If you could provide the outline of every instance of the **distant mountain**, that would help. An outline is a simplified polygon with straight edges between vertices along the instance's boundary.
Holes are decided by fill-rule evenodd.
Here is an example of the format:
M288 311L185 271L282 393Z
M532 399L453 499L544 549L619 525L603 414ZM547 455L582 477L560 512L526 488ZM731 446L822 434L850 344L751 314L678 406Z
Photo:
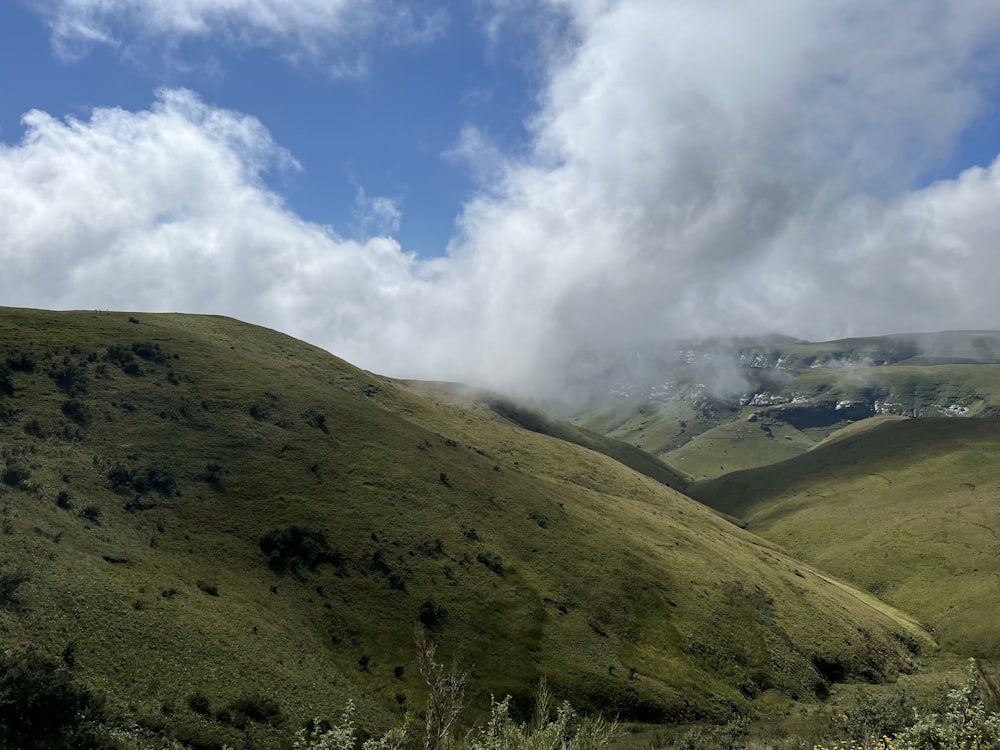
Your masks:
M678 477L654 459L501 398L381 378L289 337L223 317L1 310L0 315L0 599L0 635L8 656L29 648L71 668L78 682L105 696L107 720L139 726L198 746L279 747L310 717L336 718L350 697L359 704L361 724L375 729L423 703L424 691L412 657L412 625L421 620L442 648L470 671L471 720L488 707L488 696L510 694L524 707L540 676L579 708L642 721L723 720L750 709L784 711L791 701L816 701L841 680L881 681L916 668L916 653L935 647L932 638L908 616L830 578L669 487Z
M576 401L561 405L560 413L582 426L636 446L656 456L696 481L801 455L850 424L880 415L915 417L992 416L1000 410L1000 333L985 330L875 337L816 343L782 339L715 341L648 348L640 352L619 352L576 369Z

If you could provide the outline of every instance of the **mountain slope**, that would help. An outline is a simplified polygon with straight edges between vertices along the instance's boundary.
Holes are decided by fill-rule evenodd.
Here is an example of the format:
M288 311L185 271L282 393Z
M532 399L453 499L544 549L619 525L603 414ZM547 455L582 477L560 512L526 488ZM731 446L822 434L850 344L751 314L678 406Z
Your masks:
M1000 423L992 419L936 419L887 421L828 443L792 460L699 483L688 491L700 501L745 520L750 530L780 544L792 553L877 594L886 601L916 615L933 627L942 643L959 652L991 657L999 656L994 596L1000 579L1000 508L996 502L1000 489L995 460L1000 453Z
M933 644L907 617L829 580L673 490L595 451L516 426L486 404L439 398L362 371L296 339L220 317L0 311L0 439L2 446L0 572L25 571L30 578L0 608L4 648L16 650L31 642L48 654L72 653L79 679L108 695L109 710L188 739L272 747L309 716L335 716L349 696L360 702L364 724L386 724L394 713L422 703L422 687L411 658L413 622L421 619L472 674L469 697L482 709L491 691L525 703L540 675L578 707L652 721L726 717L760 694L806 699L825 693L831 680L888 678L913 666L912 653ZM270 694L288 719L279 725L235 719L241 697Z
M800 455L852 423L883 415L918 417L992 416L1000 406L1000 334L993 332L958 332L915 334L812 343L785 340L713 342L662 348L621 357L579 388L591 394L588 407L564 406L563 411L576 423L644 449L697 481L734 471L761 466Z

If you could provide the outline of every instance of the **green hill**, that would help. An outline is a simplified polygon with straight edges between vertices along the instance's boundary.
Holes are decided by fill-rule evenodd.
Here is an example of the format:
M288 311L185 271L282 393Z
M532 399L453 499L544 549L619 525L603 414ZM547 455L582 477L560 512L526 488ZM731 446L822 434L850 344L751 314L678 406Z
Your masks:
M376 727L423 703L422 687L412 659L412 624L422 620L450 657L470 669L470 702L482 712L491 693L512 695L522 707L543 674L557 694L582 708L650 722L723 719L748 708L822 697L833 681L887 679L914 666L913 654L934 644L914 622L871 597L834 582L649 476L670 471L638 453L618 454L645 474L614 459L607 444L554 424L525 430L521 412L379 377L281 334L223 318L183 315L60 313L5 309L0 310L0 584L0 637L9 655L33 644L42 654L71 663L79 682L106 696L106 713L205 747L277 747L308 718L337 716L348 697L359 703L362 724Z
M993 658L1000 656L995 607L997 586L1000 581L1000 504L1000 478L996 471L996 458L1000 451L1000 422L994 419L937 419L886 420L865 430L860 422L850 434L824 444L801 456L761 468L734 473L692 486L689 493L709 505L745 520L749 530L774 541L793 554L858 585L925 621L944 645L958 652Z

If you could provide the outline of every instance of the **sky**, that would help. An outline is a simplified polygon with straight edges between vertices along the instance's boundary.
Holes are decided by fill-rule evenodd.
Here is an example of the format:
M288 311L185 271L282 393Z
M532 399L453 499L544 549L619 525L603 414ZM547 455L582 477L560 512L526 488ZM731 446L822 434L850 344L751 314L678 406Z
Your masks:
M999 328L1000 228L1000 2L982 0L466 0L0 0L0 304L8 306L223 314L282 330L382 375L467 381L513 391L544 383L553 388L581 354L679 338L778 333L816 340L897 332Z

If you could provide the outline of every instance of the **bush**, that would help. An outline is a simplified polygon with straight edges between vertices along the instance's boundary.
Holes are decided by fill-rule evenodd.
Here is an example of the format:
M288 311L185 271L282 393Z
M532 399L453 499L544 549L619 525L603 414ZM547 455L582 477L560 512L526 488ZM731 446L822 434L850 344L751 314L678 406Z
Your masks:
M29 574L23 571L18 570L13 572L4 571L0 571L0 608L11 610L16 610L20 609L22 603L18 596L18 591L23 584L30 580Z
M160 345L147 342L134 342L131 346L131 351L144 360L158 364L164 364L166 361L166 356L162 351Z
M162 496L172 496L176 491L176 479L172 469L164 466L151 466L141 470L136 470L117 464L107 472L107 477L113 489L120 492L131 490L137 493L142 494L155 490Z
M339 565L341 559L339 551L331 547L324 532L294 525L283 529L275 529L262 536L259 543L263 553L268 556L268 565L275 572L281 574L289 570L298 574L303 567L314 571L320 564L327 563Z
M11 369L5 365L0 364L0 395L13 395L14 391L14 386Z
M95 505L88 505L79 512L80 517L97 525L100 525L100 520L102 513L101 509Z
M504 564L501 556L492 552L482 551L477 554L477 560L498 575L503 576L505 572Z
M74 399L65 401L62 405L61 410L63 414L74 422L82 427L87 427L91 422L91 413L88 407L83 403Z
M190 709L195 713L206 716L211 714L210 702L208 698L204 693L196 692L189 696L187 702Z
M285 719L280 709L279 704L269 697L259 694L242 696L228 706L228 710L233 717L233 724L240 722L237 717L244 717L249 720L274 726L280 726Z
M12 464L7 466L0 476L0 480L5 484L11 487L23 489L27 489L27 481L31 475L30 470L17 464Z
M76 748L92 746L85 729L87 722L98 718L100 711L98 703L87 689L77 684L67 668L29 648L17 654L0 654L0 747L19 748Z
M62 368L53 370L50 374L59 389L71 396L81 395L87 391L88 379L84 368L76 364L69 363L65 363Z

